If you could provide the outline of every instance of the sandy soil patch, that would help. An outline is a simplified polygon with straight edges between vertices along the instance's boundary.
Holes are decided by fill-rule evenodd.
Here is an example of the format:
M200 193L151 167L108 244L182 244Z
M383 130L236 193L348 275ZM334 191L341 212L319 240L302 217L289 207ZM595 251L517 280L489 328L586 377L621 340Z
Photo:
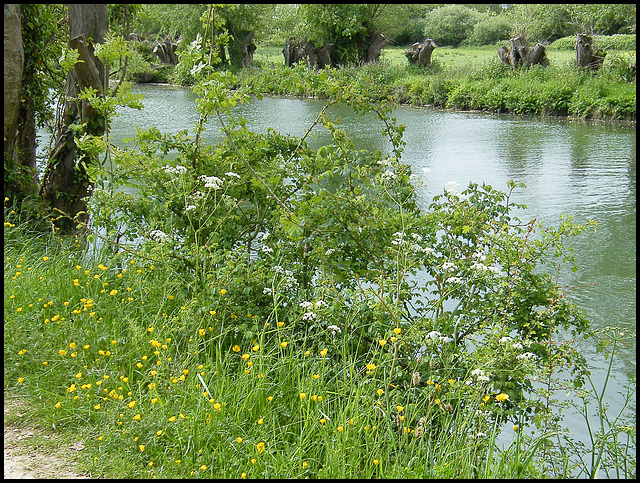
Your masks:
M11 479L61 478L72 479L81 479L90 478L90 476L81 474L74 469L74 451L81 451L84 447L84 443L79 441L72 445L59 443L57 435L48 433L40 428L34 427L28 424L22 424L18 421L7 424L7 416L11 416L11 419L23 417L28 409L20 400L7 400L5 394L4 407L4 479Z

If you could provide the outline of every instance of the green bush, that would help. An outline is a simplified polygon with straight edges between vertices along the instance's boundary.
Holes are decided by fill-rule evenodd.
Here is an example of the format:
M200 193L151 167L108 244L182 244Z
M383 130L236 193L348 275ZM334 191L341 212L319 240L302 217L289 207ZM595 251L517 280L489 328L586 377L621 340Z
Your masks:
M613 50L624 51L636 51L636 35L617 34L609 36L595 35L594 40L597 47L605 51ZM576 36L569 36L558 39L549 45L549 49L558 51L567 50L574 50L575 46Z
M438 8L428 13L425 17L424 37L433 39L440 46L448 46L457 47L472 34L474 27L480 16L480 14L475 10L462 5L447 5Z
M483 45L489 45L497 42L506 40L510 38L510 30L511 26L509 22L505 17L501 16L486 15L477 23L476 23L471 34L464 43L468 45L474 45L478 46Z

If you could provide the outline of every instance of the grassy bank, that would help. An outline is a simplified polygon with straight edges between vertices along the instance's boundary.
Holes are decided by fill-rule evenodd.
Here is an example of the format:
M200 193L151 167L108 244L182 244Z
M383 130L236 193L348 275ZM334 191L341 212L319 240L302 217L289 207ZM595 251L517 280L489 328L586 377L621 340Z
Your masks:
M105 477L219 477L223 478L280 477L370 478L375 477L495 477L511 475L539 475L533 466L523 463L529 453L525 450L516 457L491 452L498 429L475 417L476 411L500 406L504 401L454 379L422 381L426 392L389 385L387 377L393 366L394 343L406 335L399 329L382 334L366 367L348 352L341 339L348 334L334 333L322 347L296 336L288 322L255 320L255 338L250 344L240 339L230 349L222 344L224 337L234 337L234 322L255 317L228 302L230 293L220 288L208 300L196 299L161 267L121 252L116 257L87 260L75 239L36 236L25 225L5 224L4 291L4 365L5 397L25 397L36 403L34 416L42 427L52 427L85 442L83 468ZM454 412L450 403L465 398L468 412ZM437 428L445 428L438 438Z
M628 66L635 61L635 51L618 51L610 52L601 71L596 73L580 72L574 68L574 51L565 49L564 43L559 43L559 49L548 48L549 66L514 71L498 60L496 46L456 48L437 48L433 53L431 66L427 68L409 65L403 54L405 47L388 47L383 50L381 64L330 69L320 72L313 72L301 66L287 68L283 65L281 49L277 47L260 47L255 56L256 68L245 69L240 74L241 82L263 93L269 94L328 98L337 86L351 85L364 96L374 100L385 100L415 106L434 106L439 108L548 116L568 116L587 119L636 120L636 97L635 80L628 70Z

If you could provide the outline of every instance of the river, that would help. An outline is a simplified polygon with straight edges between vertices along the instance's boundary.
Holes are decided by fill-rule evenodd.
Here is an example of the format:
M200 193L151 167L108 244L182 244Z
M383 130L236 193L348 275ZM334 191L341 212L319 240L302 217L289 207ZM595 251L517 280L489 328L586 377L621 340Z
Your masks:
M570 241L580 264L577 272L567 270L561 273L561 282L575 288L568 295L585 310L594 327L621 326L635 333L636 317L636 126L578 121L439 111L425 108L398 107L392 115L407 128L404 137L406 145L402 161L412 166L413 173L421 178L424 185L418 188L420 202L426 209L433 195L441 193L449 181L455 181L464 188L469 182L486 183L498 189L507 190L507 180L523 181L528 187L515 191L513 201L527 205L527 209L518 216L524 220L535 218L547 225L557 226L560 214L571 214L576 222L585 222L592 218L600 223L596 232L586 232ZM134 91L143 94L145 108L140 111L123 109L113 123L112 140L117 144L135 135L135 127L157 126L161 132L172 132L193 127L198 118L193 102L195 97L189 90L167 86L146 85L134 87ZM313 122L324 105L323 101L266 97L237 107L235 112L247 119L249 130L266 133L268 127L300 137ZM354 140L356 147L390 151L390 143L380 135L384 125L372 115L360 116L347 106L332 106L327 113L340 117L341 126ZM629 376L635 379L636 365L636 348L634 339L621 350L621 358L617 360L607 393L611 416L616 414L623 400L620 394ZM581 343L581 349L589 361L596 386L601 389L606 373L607 362L590 341ZM565 418L565 425L589 448L585 420L570 411ZM210 142L219 139L218 126L211 120L205 139ZM316 128L317 136L309 144L318 146L330 139L327 132ZM630 412L635 416L636 400L634 395Z

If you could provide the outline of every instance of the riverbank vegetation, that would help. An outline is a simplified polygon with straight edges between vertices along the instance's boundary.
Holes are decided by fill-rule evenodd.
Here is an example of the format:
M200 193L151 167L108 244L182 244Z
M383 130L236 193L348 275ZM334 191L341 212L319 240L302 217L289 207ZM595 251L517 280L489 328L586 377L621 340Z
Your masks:
M629 77L628 64L632 55L626 52L609 56L602 71L596 74L578 71L573 64L576 55L572 52L560 51L548 54L553 65L547 67L537 66L527 69L513 70L498 59L495 47L487 48L443 48L442 58L447 59L440 62L440 48L434 51L432 66L425 68L409 64L406 59L399 59L402 48L388 49L380 64L326 69L321 72L305 69L303 65L287 69L282 63L265 61L258 69L244 69L240 75L241 83L251 86L257 91L267 94L328 98L331 94L325 78L349 85L355 85L362 95L373 100L383 100L415 106L429 106L459 110L480 110L488 112L552 116L567 116L589 119L636 120L636 87Z
M199 119L193 132L161 134L155 127L138 133L135 148L122 150L96 139L84 142L107 149L119 170L94 172L96 187L90 202L91 225L80 223L87 237L40 229L5 199L5 391L39 399L38 419L95 442L84 450L88 470L104 476L161 477L496 477L595 475L602 471L631 476L633 426L618 417L593 430L593 448L579 448L562 426L556 391L569 391L586 402L598 396L588 385L588 366L572 340L586 336L617 340L627 336L617 331L595 332L552 275L537 272L544 263L575 263L563 240L587 230L567 219L555 228L520 220L509 197L524 186L512 182L505 193L486 185L450 186L423 212L417 208L409 167L401 163L402 131L388 116L388 108L335 85L340 100L363 112L375 111L385 123L393 154L355 150L336 122L321 112L316 124L332 133L332 143L311 150L301 138L250 133L241 120L228 117L234 104L248 101L246 93L229 88L238 82L231 74L212 73L197 84ZM216 146L204 146L197 141L208 115L219 117L227 137ZM411 276L426 271L428 282L419 285ZM573 375L560 380L560 369Z
M53 162L52 166L86 191L81 211L62 211L37 195L7 184L7 176L38 176L15 167L5 152L4 245L4 394L35 401L37 421L92 442L83 449L84 466L95 475L111 477L288 478L319 477L350 478L493 478L599 476L635 477L635 423L622 414L608 416L604 390L594 387L576 341L593 336L612 362L617 344L631 336L618 329L594 330L557 279L562 265L579 263L565 242L573 236L587 236L597 223L576 224L567 216L555 227L520 219L511 194L525 186L512 180L504 187L450 184L425 210L418 207L412 168L402 162L404 128L389 117L393 103L385 89L394 82L389 66L341 67L314 72L303 65L288 68L263 65L259 76L220 68L224 61L213 53L219 39L182 55L184 72L191 76L198 118L191 130L163 133L156 127L139 130L126 149L110 144L108 126L118 109L142 107L121 77L133 47L115 35L107 35L94 51L64 50L65 72L84 73L88 64L120 66L111 88L77 86L65 110L63 130L69 170ZM232 109L263 90L270 77L274 85L327 99L327 104L302 138L251 132ZM384 125L390 153L357 149L326 108L335 103L344 103L360 113L374 113ZM587 405L597 402L600 423L590 427L591 447L579 444L563 426L558 391L568 392L587 419ZM202 134L209 119L217 119L225 138L216 145L205 145ZM69 11L79 19L108 16L106 6L83 5ZM305 140L322 128L332 137L325 146L311 148ZM452 94L445 74L432 78L447 99ZM496 79L546 74L533 68ZM425 73L402 66L418 80Z

